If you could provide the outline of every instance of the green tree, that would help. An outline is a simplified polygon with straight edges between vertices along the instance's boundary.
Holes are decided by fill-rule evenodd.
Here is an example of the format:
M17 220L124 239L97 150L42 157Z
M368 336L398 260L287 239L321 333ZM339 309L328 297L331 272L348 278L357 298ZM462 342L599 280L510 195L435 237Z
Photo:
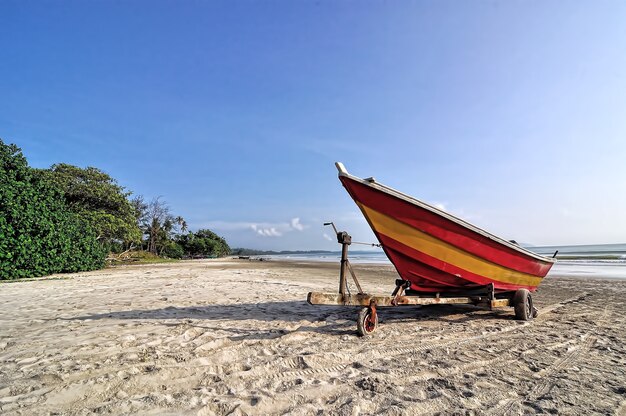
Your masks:
M174 218L174 222L180 226L180 230L183 235L188 228L188 226L184 218L180 216L176 216L178 217Z
M179 259L183 257L185 253L181 245L180 245L175 241L169 240L163 248L162 254L169 258Z
M89 223L98 235L98 239L105 243L121 241L126 245L141 241L141 233L137 225L136 211L134 206L128 199L131 193L117 183L117 181L104 172L94 167L82 168L67 164L61 163L54 165L44 173L50 178L63 193L66 203L71 210Z
M187 229L187 224L183 217L179 216L175 217L172 215L169 207L166 202L162 200L160 196L152 199L149 203L145 203L142 196L137 196L131 202L134 207L137 214L136 218L141 229L146 238L146 250L154 254L177 258L182 257L181 247L173 247L177 243L173 240L178 234L178 228L183 232Z
M206 241L212 241L211 252L214 256L221 257L225 256L230 254L231 250L229 246L224 238L219 236L211 230L206 229L202 229L195 233L196 238L200 238Z
M7 145L0 139L0 279L10 279L39 276L59 272L71 272L95 269L104 266L105 253L89 223L67 209L60 191L36 170L29 167L25 158L18 147L12 144Z
M231 250L224 238L219 236L210 230L206 229L202 229L197 232L179 236L176 241L183 249L186 255L192 257L196 256L205 257L222 257L230 254Z

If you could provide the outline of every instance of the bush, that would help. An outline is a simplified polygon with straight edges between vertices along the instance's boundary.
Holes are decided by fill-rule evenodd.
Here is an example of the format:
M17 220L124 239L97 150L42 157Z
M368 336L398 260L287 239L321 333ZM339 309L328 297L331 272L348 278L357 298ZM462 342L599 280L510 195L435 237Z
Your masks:
M14 145L7 145L0 139L0 280L40 276L60 272L69 272L93 270L104 266L105 250L97 241L95 233L87 222L69 211L59 190L37 171L29 167L25 158L18 147Z
M168 241L168 242L164 249L163 253L166 257L174 259L181 259L184 255L184 251L182 247L177 243L173 241Z
M116 180L104 172L94 167L83 168L63 163L53 165L50 169L42 171L43 176L61 190L67 208L88 222L97 234L101 243L107 243L124 242L127 247L132 243L138 243L141 239L141 232L137 224L134 207L127 198L131 193L118 184Z

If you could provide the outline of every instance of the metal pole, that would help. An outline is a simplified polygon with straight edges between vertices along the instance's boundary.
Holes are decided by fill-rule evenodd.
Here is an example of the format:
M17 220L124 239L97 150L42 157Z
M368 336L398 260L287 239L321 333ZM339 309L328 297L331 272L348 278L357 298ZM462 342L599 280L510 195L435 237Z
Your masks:
M342 244L342 251L340 269L340 274L339 293L344 299L347 295L348 289L347 285L346 270L349 266L348 257L348 245L350 245L352 241L351 237L346 231L338 232L333 222L324 223L325 226L331 225L336 233L338 243Z
M347 293L347 286L346 271L348 255L348 244L344 242L342 244L342 252L340 270L340 280L339 293L344 297Z

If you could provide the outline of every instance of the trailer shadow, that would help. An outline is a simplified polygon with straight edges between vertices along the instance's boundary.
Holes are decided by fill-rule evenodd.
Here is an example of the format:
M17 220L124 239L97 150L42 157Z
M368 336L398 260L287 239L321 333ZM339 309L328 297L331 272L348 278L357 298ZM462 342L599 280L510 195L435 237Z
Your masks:
M209 323L213 321L231 320L236 323L228 327L232 339L254 338L263 339L279 337L289 332L295 331L312 332L336 335L355 334L355 321L359 307L327 306L313 306L304 301L276 301L272 302L226 304L213 304L184 307L167 306L163 308L143 310L139 309L78 316L64 319L81 321L106 319L119 320L157 320L168 327L178 325L184 320L188 325L210 330L224 330L224 326L214 326ZM379 309L381 324L395 322L429 320L445 320L457 323L464 323L476 320L508 320L514 318L509 312L498 310L490 311L468 305L430 305ZM253 321L276 322L285 322L285 326L298 329L277 329L257 328Z
M273 302L216 304L181 307L169 306L162 308L144 310L140 309L87 315L70 318L74 320L123 319L143 320L147 319L164 320L172 319L181 320L187 319L196 320L223 320L228 319L240 321L250 320L267 321L273 321L278 320L287 322L306 321L313 322L324 321L326 317L335 315L348 317L350 313L348 308L338 306L324 307L325 313L319 308L311 306L305 301L277 301Z
M458 304L460 305L428 305L408 307L388 308L379 308L379 319L381 323L387 322L412 321L426 320L431 321L446 321L452 323L467 323L473 321L482 321L489 320L506 321L515 319L514 315L509 311L505 309L499 309L489 310L478 306Z

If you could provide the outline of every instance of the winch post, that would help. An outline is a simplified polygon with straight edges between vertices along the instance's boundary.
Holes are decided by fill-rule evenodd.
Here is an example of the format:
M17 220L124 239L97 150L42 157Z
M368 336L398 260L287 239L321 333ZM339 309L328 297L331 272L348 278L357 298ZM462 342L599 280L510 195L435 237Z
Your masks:
M346 269L348 268L348 246L352 243L351 237L347 232L343 231L339 232L335 226L334 222L328 222L323 224L326 226L332 226L332 227L336 234L338 243L342 245L342 249L340 269L340 275L339 292L342 296L342 298L346 298L348 292L347 287Z
M343 231L341 232L337 232L337 237L338 243L342 244L342 250L340 270L340 278L339 293L344 297L347 293L347 281L346 270L348 266L348 247L351 243L351 236L347 232Z

